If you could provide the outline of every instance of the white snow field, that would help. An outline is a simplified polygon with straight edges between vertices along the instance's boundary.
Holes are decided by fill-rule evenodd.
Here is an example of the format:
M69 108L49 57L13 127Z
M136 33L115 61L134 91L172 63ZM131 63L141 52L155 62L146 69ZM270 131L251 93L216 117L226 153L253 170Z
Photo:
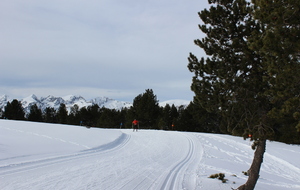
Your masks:
M245 182L248 178L241 172L248 170L253 158L253 151L250 146L251 142L245 141L241 138L225 135L153 130L142 130L135 132L129 129L100 129L94 128L88 129L84 127L54 124L39 123L19 121L0 120L0 190L60 190L64 189L73 190L175 190L183 189L188 190L200 189L209 190L228 190L236 188ZM257 190L292 190L300 189L300 145L291 145L275 142L268 142L263 164L261 169L260 178L256 186ZM225 184L217 179L208 178L211 174L220 173L225 173L225 178L229 180Z

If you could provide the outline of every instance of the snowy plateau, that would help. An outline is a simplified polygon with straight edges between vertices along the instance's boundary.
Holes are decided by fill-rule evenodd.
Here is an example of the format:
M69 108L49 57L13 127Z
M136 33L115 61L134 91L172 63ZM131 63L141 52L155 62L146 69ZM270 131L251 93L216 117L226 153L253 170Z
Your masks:
M251 142L242 138L227 135L154 130L142 130L135 132L129 129L112 129L88 128L77 126L20 121L0 120L0 190L7 190L141 190L228 190L235 188L246 182L247 178L242 172L248 170L253 158L253 151L250 146ZM300 190L300 146L268 141L259 179L255 189L260 190ZM208 178L209 176L220 172L224 173L228 181L224 183L217 179Z
M128 108L133 105L131 104L133 103L111 99L107 97L99 97L92 99L88 101L84 98L81 96L70 95L62 97L55 97L50 95L46 97L43 97L39 98L35 95L34 94L19 100L21 102L25 112L27 115L30 111L30 107L35 104L41 109L43 110L47 108L48 107L52 107L57 110L62 102L63 103L65 104L68 111L70 111L70 108L77 104L79 108L91 106L96 104L100 107L104 107L109 109L113 109L120 110L123 108ZM160 103L161 106L165 106L166 104L178 106L182 105L187 106L190 102L186 100L168 100L170 101L165 101ZM4 110L4 108L7 104L7 102L11 102L14 98L11 98L6 95L2 95L1 97L0 95L0 109Z

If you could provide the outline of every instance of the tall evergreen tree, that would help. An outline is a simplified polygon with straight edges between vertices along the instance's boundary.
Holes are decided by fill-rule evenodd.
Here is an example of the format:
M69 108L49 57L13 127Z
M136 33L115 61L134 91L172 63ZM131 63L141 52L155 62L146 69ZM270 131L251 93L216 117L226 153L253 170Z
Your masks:
M45 109L43 114L44 120L45 122L50 123L55 123L59 122L57 120L57 114L55 109L54 108L46 107L46 109Z
M95 125L96 127L97 122L100 117L101 113L99 105L95 104L91 106L88 106L87 110L90 116L90 125L94 127Z
M28 120L31 121L35 121L39 122L43 121L42 112L40 108L37 108L39 107L35 104L30 107L30 112L28 116Z
M152 89L147 89L144 93L137 96L133 101L133 105L129 113L131 118L127 118L130 120L136 119L140 121L140 126L142 126L148 128L157 128L158 119L159 113L159 107L157 98L154 94Z
M161 122L160 128L169 129L174 129L174 125L176 122L179 116L178 110L177 109L173 103L171 107L169 104L166 104L165 107L162 108L161 115L162 119L161 117L160 124Z
M99 127L112 128L116 128L120 127L120 122L123 121L119 118L119 114L120 112L114 109L102 108L101 109L101 115L99 119L98 118L98 122L97 126Z
M12 103L8 102L4 109L4 117L8 118L6 119L21 120L25 120L25 113L21 102L15 99L11 102Z
M168 129L170 128L172 124L171 111L171 106L168 104L166 104L164 108L163 106L161 113L162 113L161 116L162 117L159 122L159 128L162 129Z
M87 107L82 107L79 111L78 119L79 117L81 122L82 121L83 122L82 124L87 126L94 127L96 126L99 119L102 113L103 109L101 108L96 104L95 105L89 106L86 108Z
M90 116L86 107L82 107L81 109L80 107L79 114L80 120L82 123L82 125L89 126L91 126L90 121L90 119L91 121Z
M63 103L61 103L59 108L57 112L58 122L62 124L67 124L67 120L68 112L66 108L66 105Z
M80 123L81 119L80 121L79 111L79 107L76 103L75 105L71 107L70 112L68 116L68 124L78 125L82 124Z
M263 67L261 54L249 47L249 40L252 34L261 32L261 25L253 17L254 9L250 2L243 0L208 0L212 5L209 10L205 9L199 13L199 16L205 24L199 26L200 30L207 35L201 40L195 40L195 44L204 50L208 56L206 59L202 58L199 61L195 55L190 54L188 67L190 71L194 73L193 82L191 87L195 94L195 102L210 112L215 113L221 117L220 128L226 128L228 132L238 135L243 135L246 139L250 133L255 141L252 148L256 149L254 155L253 162L248 171L249 177L247 182L238 189L250 190L254 188L258 179L266 144L266 140L274 135L273 125L273 121L268 117L268 113L271 109L269 99L264 93L269 89L269 85L268 81L264 79L266 72Z
M173 128L175 123L176 123L179 116L178 110L177 109L175 105L173 104L172 104L170 112L170 118L171 120L169 126Z
M217 114L208 112L208 111L200 106L200 105L193 102L190 102L190 103L187 107L183 106L178 107L177 111L178 115L178 116L174 122L174 129L182 131L202 132L215 133L221 133L220 128L219 122L218 122L220 119Z

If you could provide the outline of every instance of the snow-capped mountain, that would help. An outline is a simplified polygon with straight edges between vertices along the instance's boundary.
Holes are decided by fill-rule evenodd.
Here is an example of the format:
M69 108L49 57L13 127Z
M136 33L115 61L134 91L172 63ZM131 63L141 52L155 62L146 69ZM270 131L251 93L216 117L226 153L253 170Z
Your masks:
M68 111L76 104L79 108L91 106L96 104L100 107L103 107L111 109L115 109L119 110L126 107L128 108L133 105L130 102L120 101L112 99L105 97L98 97L88 101L81 96L76 96L72 95L61 97L57 97L49 95L50 96L38 98L36 95L33 94L23 99L19 99L21 102L24 109L25 113L29 113L30 111L30 107L35 104L41 109L43 110L49 107L56 109L58 109L61 103L65 104ZM4 108L7 104L7 102L11 102L13 99L8 97L7 95L2 95L4 96L0 96L0 109L4 110Z
M4 108L7 104L8 101L10 101L7 95L2 95L4 96L0 96L0 109Z
M133 103L111 99L107 97L98 97L87 101L86 99L81 96L70 95L62 97L57 97L49 95L50 96L44 97L40 97L40 98L33 94L23 99L18 99L20 100L24 109L25 113L29 113L30 111L30 107L35 104L42 110L45 110L48 106L57 110L62 103L65 104L68 111L76 104L79 108L91 106L96 104L100 107L104 107L109 109L113 109L120 110L123 108L128 108L133 105L131 104ZM177 100L171 100L160 102L159 105L163 107L167 105L165 104L173 105L173 104L177 107L181 106L181 105L185 106L189 105L190 101L185 100L181 100L175 99ZM0 96L0 109L4 111L4 108L7 104L7 102L11 102L14 98L10 98L6 95L2 95L4 96Z
M123 101L119 101L115 100L105 97L99 97L92 99L90 102L93 104L98 104L99 106L101 105L105 107L105 108L112 109L116 109L120 110L122 108L126 108L124 107L128 108L133 105L132 104L132 103L127 102Z
M185 107L189 105L190 103L191 102L187 100L175 99L173 100L169 100L161 102L158 104L162 107L165 107L168 103L170 106L173 105L176 107L184 106Z

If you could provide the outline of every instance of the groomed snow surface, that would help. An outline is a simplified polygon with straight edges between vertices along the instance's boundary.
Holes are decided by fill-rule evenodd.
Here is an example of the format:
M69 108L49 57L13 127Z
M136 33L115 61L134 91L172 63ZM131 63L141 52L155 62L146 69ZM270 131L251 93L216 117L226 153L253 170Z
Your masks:
M253 158L253 151L250 146L251 142L245 141L241 138L225 135L169 131L147 130L142 130L135 132L129 129L102 129L63 125L17 121L0 120L0 190L47 190L61 189L80 190L90 189L103 190L176 190L182 189L189 190L199 189L212 190L237 188L248 179L242 172L248 170ZM256 189L261 190L273 190L300 189L300 146L294 145L288 145L276 142L268 142L259 180ZM223 172L228 182L224 183L217 179L207 178L212 174Z

